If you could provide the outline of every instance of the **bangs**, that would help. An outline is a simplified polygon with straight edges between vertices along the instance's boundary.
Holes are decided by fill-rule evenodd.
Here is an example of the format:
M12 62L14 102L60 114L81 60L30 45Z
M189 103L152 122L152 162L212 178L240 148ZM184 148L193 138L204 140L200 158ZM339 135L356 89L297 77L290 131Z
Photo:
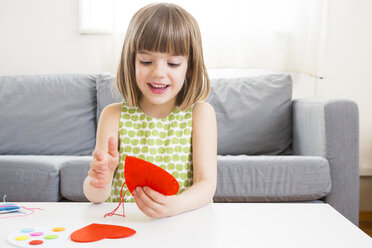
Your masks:
M147 17L142 26L137 30L137 34L134 40L135 51L145 51L167 53L178 56L189 56L190 52L190 33L185 23L187 23L185 16L175 8L171 8L162 6L158 6L160 7L143 15Z

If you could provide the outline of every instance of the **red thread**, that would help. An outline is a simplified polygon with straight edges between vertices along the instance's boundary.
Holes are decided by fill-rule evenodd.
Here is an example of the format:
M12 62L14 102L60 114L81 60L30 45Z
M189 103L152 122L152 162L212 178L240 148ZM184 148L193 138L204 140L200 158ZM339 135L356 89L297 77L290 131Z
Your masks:
M117 215L120 216L125 217L125 216L124 199L125 195L128 190L128 188L124 193L123 195L123 188L126 183L127 182L124 182L121 188L120 193L120 200L118 206L112 211L104 215L104 217L109 216ZM116 214L115 212L119 209L120 205L123 205L123 214Z

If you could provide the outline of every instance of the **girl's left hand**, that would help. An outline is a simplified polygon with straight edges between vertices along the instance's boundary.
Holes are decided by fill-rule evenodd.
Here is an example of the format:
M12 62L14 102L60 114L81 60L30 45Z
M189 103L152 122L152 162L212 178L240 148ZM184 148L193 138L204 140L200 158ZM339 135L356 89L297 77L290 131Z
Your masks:
M175 196L167 196L155 191L149 187L145 186L146 187L137 187L134 193L134 198L137 205L140 210L145 214L150 217L156 218L167 217L174 215L175 200Z

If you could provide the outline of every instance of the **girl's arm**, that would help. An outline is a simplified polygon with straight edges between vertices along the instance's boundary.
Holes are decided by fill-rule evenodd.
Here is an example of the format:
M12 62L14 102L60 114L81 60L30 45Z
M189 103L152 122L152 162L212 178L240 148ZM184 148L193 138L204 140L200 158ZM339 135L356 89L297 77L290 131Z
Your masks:
M97 129L96 142L96 148L92 155L93 156L93 160L90 165L90 169L83 185L84 193L88 200L94 203L99 203L105 201L109 196L111 192L111 183L113 178L113 174L118 164L119 159L118 148L118 134L121 106L120 102L106 106L102 112Z
M212 200L216 189L217 177L217 128L215 112L212 106L205 102L199 102L194 105L193 114L193 132L192 136L193 156L193 185L181 194L174 196L165 196L147 187L142 188L138 188L139 191L135 193L136 202L139 208L147 215L151 217L162 217L171 216L195 209L203 206Z
M210 202L213 198L216 189L217 179L217 131L216 116L213 108L209 103L203 102L199 102L195 104L193 111L193 132L192 137L193 155L193 185L180 194L176 210L176 214L194 209L199 208Z

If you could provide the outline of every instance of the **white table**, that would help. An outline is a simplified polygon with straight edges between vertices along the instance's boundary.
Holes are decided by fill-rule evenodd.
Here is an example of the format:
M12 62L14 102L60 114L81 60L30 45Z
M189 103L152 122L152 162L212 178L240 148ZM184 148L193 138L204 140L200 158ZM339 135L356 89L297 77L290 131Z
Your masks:
M30 208L35 207L45 209L28 216L8 219L0 219L0 248L15 247L6 240L8 234L21 228L33 226L59 226L66 227L74 231L92 223L110 224L127 226L138 231L135 235L122 239L108 239L90 243L77 243L67 240L65 247L129 247L133 248L168 247L178 248L183 247L191 248L198 247L286 247L312 247L333 247L342 248L372 247L372 239L327 204L283 203L212 203L200 209L172 217L160 219L152 219L146 216L133 204L125 204L127 218L116 216L103 218L104 214L111 211L118 204L64 203L17 203Z

